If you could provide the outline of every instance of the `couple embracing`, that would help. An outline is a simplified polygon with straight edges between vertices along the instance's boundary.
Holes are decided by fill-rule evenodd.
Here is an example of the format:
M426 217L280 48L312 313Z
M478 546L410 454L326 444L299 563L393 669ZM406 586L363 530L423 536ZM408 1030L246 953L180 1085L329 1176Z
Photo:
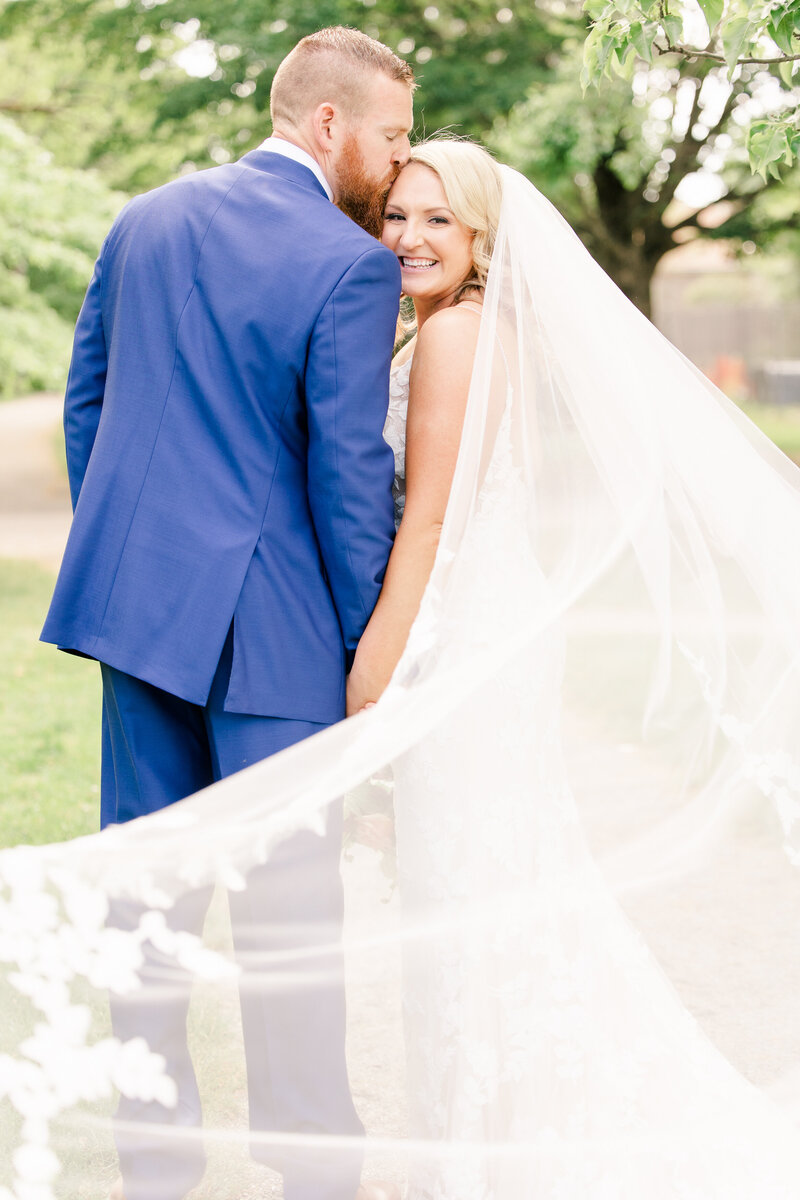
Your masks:
M104 242L78 323L65 405L65 432L74 521L43 638L100 662L103 682L102 825L123 823L162 808L311 735L378 699L402 651L433 563L459 442L487 263L475 267L472 230L454 212L433 167L409 165L414 83L412 69L386 47L356 30L324 29L300 42L279 67L271 92L272 136L238 162L187 177L131 201ZM324 991L243 1003L252 1127L356 1136L362 1131L350 1097L344 1058L344 990L338 973ZM240 954L264 919L299 939L336 939L341 918L340 810L331 808L325 835L296 834L250 886L232 919ZM112 1004L116 1033L126 1037L143 1030L179 1082L177 1122L200 1123L199 1098L185 1043L186 996L143 1015L135 1005ZM408 463L417 478L393 552L396 522L404 503L406 368L384 440L401 288L418 299L417 429ZM170 1165L164 1155L118 1136L126 1200L178 1200L202 1174L201 1156ZM282 1164L286 1200L342 1200L391 1194L359 1182L358 1154L337 1171L300 1159ZM500 204L496 169L483 150L463 146L463 171L492 201L495 212L477 214L485 233ZM168 1119L157 1107L122 1101L122 1120ZM201 929L207 898L200 897L183 915L184 928Z
M748 777L741 761L794 761L800 710L800 580L770 529L800 538L799 482L606 278L559 215L527 181L472 144L442 138L411 149L413 74L390 50L359 32L334 27L303 39L276 71L271 98L274 135L238 162L184 178L132 201L108 233L81 313L66 398L65 430L75 519L43 637L101 663L103 682L102 824L115 826L163 808L271 755L278 801L313 783L323 819L293 829L247 866L247 885L229 893L246 1050L253 1154L282 1172L285 1200L386 1200L394 1186L360 1183L363 1130L347 1082L342 954L341 802L329 799L391 759L403 928L403 989L411 1144L409 1200L696 1200L798 1200L797 1132L725 1060L690 1019L601 879L583 837L574 781L604 808L620 796L684 795L687 779L715 819ZM142 992L111 999L114 1030L122 1042L144 1035L177 1088L171 1109L146 1096L122 1098L115 1130L126 1200L180 1200L204 1174L199 1091L186 1047L187 983L152 945L145 953ZM169 911L174 930L200 933L210 892L189 886ZM416 333L392 360L401 291L414 300ZM202 813L212 836L226 833L212 793ZM112 903L112 924L136 930L139 913ZM712 757L721 713L736 736ZM638 746L620 773L619 744ZM698 452L698 427L719 453Z

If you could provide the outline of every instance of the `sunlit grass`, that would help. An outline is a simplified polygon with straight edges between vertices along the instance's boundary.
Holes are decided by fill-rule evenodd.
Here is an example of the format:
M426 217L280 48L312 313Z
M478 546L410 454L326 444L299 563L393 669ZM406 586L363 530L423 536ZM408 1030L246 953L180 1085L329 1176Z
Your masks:
M55 581L51 573L29 563L0 560L0 656L4 678L0 690L0 846L65 840L97 829L99 821L100 682L97 664L58 651L37 641Z
M780 406L759 404L750 401L740 406L749 418L789 457L800 463L800 405L790 405Z

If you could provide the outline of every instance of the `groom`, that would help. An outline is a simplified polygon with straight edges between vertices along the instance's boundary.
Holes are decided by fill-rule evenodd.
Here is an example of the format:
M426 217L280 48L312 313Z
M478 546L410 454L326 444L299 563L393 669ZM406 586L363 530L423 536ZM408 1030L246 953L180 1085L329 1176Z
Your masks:
M393 536L393 455L382 439L400 283L396 257L374 240L387 189L408 158L414 84L411 69L385 46L354 30L330 27L302 40L277 70L270 96L274 135L238 162L188 176L132 200L106 237L78 322L65 402L65 432L74 521L42 639L100 661L103 681L102 824L123 822L164 807L345 717L345 672L378 595ZM340 973L334 981L290 995L242 996L252 1128L271 1131L359 1136L344 1060L344 1004ZM330 812L327 835L305 833L289 840L231 904L239 955L263 951L258 925L278 926L284 951L293 928L340 930L339 811ZM181 992L150 1013L117 1005L114 1026L121 1037L144 1031L153 1049L163 1052L181 1093L176 1111L122 1101L120 1117L164 1125L200 1124L199 1095L185 1046L186 996ZM154 1138L147 1150L118 1138L126 1200L178 1200L203 1174L202 1153L174 1162ZM358 1185L359 1157L326 1165L287 1152L280 1161L286 1200L350 1200L390 1194ZM184 927L201 930L203 901L189 906Z

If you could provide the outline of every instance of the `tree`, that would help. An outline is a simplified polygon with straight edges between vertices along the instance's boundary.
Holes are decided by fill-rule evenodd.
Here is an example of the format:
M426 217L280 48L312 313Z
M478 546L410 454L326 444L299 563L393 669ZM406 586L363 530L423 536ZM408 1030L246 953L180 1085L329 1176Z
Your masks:
M381 39L413 63L422 84L417 96L418 135L445 127L480 138L534 83L547 79L549 58L561 43L562 25L530 3L519 10L503 7L500 0L282 0L27 0L13 0L0 15L0 36L30 36L43 48L77 44L84 48L92 73L119 69L127 101L96 134L85 156L117 184L135 190L158 183L184 169L237 157L266 136L269 86L278 63L300 37L327 24L349 24ZM149 113L149 134L130 118L130 110ZM42 135L42 120L32 113L24 117L25 127ZM154 143L151 168L142 153L151 139ZM165 171L163 148L170 145L173 158Z
M760 75L780 82L764 111L753 116L748 133L748 146L752 168L764 176L780 177L780 165L789 166L800 154L800 90L793 84L800 71L800 0L697 0L697 7L678 0L586 0L584 7L593 22L585 43L583 83L597 83L605 76L626 73L637 56L651 63L658 54L684 60L725 65L728 79L732 81L746 68L757 68Z
M66 164L91 164L115 186L138 192L186 170L238 157L266 135L269 86L277 64L300 36L327 23L349 23L381 38L412 61L420 77L417 136L445 126L478 137L527 174L556 202L603 266L644 311L649 311L649 283L658 260L682 238L695 234L762 241L786 227L798 176L783 169L786 188L749 173L746 142L777 100L793 94L772 69L756 63L721 64L705 53L689 58L675 42L669 55L662 24L654 21L636 34L632 12L651 11L650 1L618 0L613 18L608 4L593 0L596 21L609 17L605 34L595 22L585 53L599 45L595 73L617 67L598 93L581 94L582 54L588 31L580 0L503 8L500 0L210 0L11 0L0 12L0 36L6 36L6 72L0 55L0 105L16 104L14 119ZM675 196L686 199L684 180L697 175L707 183L705 196L679 214ZM679 11L679 0L661 0L661 15ZM785 0L793 12L800 0Z
M0 115L0 256L0 396L62 385L68 359L73 327L101 240L124 198L111 192L94 174L56 166L48 152L34 139L22 132L7 116Z
M779 185L753 175L747 161L746 139L751 110L759 104L765 77L755 66L742 66L729 81L726 68L706 59L693 62L677 57L635 60L630 80L617 76L605 81L596 99L582 99L580 80L581 37L577 36L565 51L547 89L536 89L506 118L497 123L490 140L500 155L528 175L550 197L576 229L596 259L643 312L650 314L650 281L662 255L690 236L735 237L748 240L776 234L787 222L779 207L766 202ZM696 187L691 192L685 181L691 176ZM798 171L792 177L796 189Z
M0 156L6 177L0 202L0 309L0 391L61 386L72 326L101 240L122 199L100 184L101 177L114 188L138 192L192 169L237 157L266 136L269 87L275 68L298 38L327 23L349 23L384 39L414 63L422 79L417 108L421 130L452 124L462 132L481 133L536 80L547 76L547 58L560 39L536 9L519 18L493 0L440 0L439 6L419 0L321 0L164 0L11 0L0 8ZM84 177L76 169L88 166L95 172Z

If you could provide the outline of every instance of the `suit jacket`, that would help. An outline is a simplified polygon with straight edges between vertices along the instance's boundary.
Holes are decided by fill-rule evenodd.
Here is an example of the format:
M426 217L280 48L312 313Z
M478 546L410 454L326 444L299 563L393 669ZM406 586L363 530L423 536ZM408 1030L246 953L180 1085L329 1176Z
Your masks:
M119 216L105 241L77 324L65 405L67 460L74 511L73 524L42 639L94 658L196 704L204 704L232 620L235 650L225 708L234 711L329 723L343 717L345 672L378 595L391 545L393 456L382 437L400 286L397 258L332 206L311 170L282 156L256 149L241 160L181 179L132 200Z

